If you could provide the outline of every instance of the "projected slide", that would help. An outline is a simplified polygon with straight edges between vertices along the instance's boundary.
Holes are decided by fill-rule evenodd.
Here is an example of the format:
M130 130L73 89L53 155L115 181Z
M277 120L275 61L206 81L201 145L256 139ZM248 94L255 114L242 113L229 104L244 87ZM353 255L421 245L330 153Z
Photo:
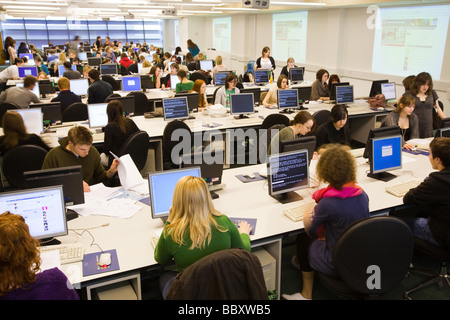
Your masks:
M296 63L304 63L306 56L307 25L308 17L308 11L301 11L300 12L273 14L272 17L272 38L271 55L276 60L286 61L289 57L293 57Z
M218 51L225 51L230 52L231 46L231 17L227 17L223 18L213 18L213 47Z
M445 5L441 6L429 6L413 7L391 8L381 8L378 13L375 33L373 57L372 62L372 72L403 76L414 75L424 71L429 72L432 76L434 80L440 79L441 70L443 59L449 21L450 11L450 5Z

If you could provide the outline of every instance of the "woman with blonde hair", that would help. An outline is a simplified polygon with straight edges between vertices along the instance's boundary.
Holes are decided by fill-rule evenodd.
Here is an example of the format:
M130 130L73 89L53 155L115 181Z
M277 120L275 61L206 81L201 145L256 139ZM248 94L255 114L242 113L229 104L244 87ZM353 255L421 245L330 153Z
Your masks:
M250 252L250 241L249 234L252 227L245 221L241 222L239 228L226 216L217 211L214 207L206 182L201 177L185 176L180 179L175 187L168 219L162 232L154 252L155 260L161 264L171 264L174 260L179 273L183 270L200 259L216 251L234 248L243 248ZM168 272L160 277L160 285L163 297L165 297L177 272Z
M213 69L211 73L212 75L212 79L214 79L214 74L220 71L226 71L227 69L223 64L222 56L218 55L220 56L217 56L215 62L216 64Z
M65 53L64 52L60 52L58 56L58 60L55 62L54 67L54 73L57 74L59 65L63 65L66 60L67 62L67 58ZM61 75L60 75L58 76L63 76Z

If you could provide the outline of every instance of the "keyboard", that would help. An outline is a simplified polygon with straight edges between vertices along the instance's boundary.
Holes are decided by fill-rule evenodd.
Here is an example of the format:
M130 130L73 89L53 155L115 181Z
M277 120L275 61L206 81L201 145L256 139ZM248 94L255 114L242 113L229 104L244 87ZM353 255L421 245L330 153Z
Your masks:
M55 250L59 251L60 257L60 264L67 264L75 262L82 261L84 257L84 249L82 243L73 243L71 244L65 244L45 246L41 247L40 250L42 252L56 251Z
M399 197L403 197L409 190L418 186L421 182L422 181L415 180L414 180L406 182L395 185L389 186L388 185L385 189L387 192L392 194L395 196Z
M311 202L303 203L299 206L287 209L284 209L283 212L286 216L292 220L292 221L297 222L302 220L305 213L305 212L310 213L312 212L316 203L313 201L309 201Z

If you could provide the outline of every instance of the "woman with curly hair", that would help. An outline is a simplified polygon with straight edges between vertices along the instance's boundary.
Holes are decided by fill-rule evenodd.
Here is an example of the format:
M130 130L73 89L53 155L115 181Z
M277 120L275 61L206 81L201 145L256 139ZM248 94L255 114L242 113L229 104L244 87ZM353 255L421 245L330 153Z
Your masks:
M305 213L303 220L305 232L299 235L297 239L297 256L302 274L303 284L302 292L291 295L281 295L287 300L299 300L312 299L312 294L315 270L330 276L336 276L332 260L332 251L335 244L345 229L353 222L369 217L368 195L356 183L356 162L350 151L349 147L337 144L333 144L326 147L317 164L316 171L319 180L328 183L327 187L320 189L313 194L313 198L317 204L312 213Z
M40 272L41 261L39 248L39 242L30 235L29 229L23 217L19 215L13 214L7 211L0 215L0 300L79 300L79 296L73 288L67 278L59 269L55 268Z

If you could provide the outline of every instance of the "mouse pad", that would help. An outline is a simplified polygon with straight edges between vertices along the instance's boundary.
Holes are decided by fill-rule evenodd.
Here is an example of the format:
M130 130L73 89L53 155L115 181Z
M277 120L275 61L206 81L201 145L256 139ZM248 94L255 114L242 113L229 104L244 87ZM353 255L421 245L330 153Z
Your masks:
M98 262L100 255L104 252L99 252L87 254L84 255L83 264L83 276L87 276L111 271L120 269L119 266L117 254L116 249L104 251L106 253L111 253L111 264L108 266L100 266Z

